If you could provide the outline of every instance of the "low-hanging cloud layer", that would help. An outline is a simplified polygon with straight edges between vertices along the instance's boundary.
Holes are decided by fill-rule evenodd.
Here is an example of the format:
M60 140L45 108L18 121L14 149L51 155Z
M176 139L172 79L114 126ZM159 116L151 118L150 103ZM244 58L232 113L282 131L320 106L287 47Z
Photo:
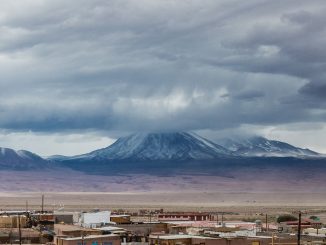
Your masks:
M21 1L17 0L5 1L0 0L0 130L8 139L8 134L30 132L43 135L72 134L86 132L103 134L113 138L122 133L150 130L157 131L199 130L213 132L244 129L255 132L273 128L285 132L293 131L293 126L298 133L309 127L309 135L316 135L314 148L325 149L318 137L326 135L324 126L326 119L326 6L324 0L294 0L282 1L184 0L81 0L61 1L31 0Z

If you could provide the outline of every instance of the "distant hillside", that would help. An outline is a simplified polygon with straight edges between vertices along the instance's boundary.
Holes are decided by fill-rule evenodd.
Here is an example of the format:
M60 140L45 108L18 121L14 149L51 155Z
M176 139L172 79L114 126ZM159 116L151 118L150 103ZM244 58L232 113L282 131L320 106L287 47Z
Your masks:
M2 148L1 146L0 151L0 169L14 169L19 170L38 169L43 168L48 166L48 162L46 160L39 156L31 152L23 150L16 151L12 149L6 148Z
M208 188L212 190L226 189L232 191L249 191L253 188L259 190L281 190L285 188L295 190L299 186L303 187L308 191L325 190L323 182L326 171L326 158L319 154L309 150L298 148L282 142L272 141L259 137L252 138L240 141L232 140L213 142L193 133L178 132L174 133L147 133L135 134L121 138L108 147L85 154L69 157L56 155L45 160L36 154L26 151L16 151L5 148L0 148L0 163L1 189L6 190L20 190L81 191L90 190L94 191L131 190L140 190L144 191L158 189L166 191L175 190L173 186L178 186L178 191L197 189L204 190Z
M44 159L34 153L27 151L16 151L6 148L0 148L0 169L13 169L17 170L40 169L54 167L66 167L81 171L92 173L108 174L121 171L143 173L159 173L170 174L175 172L208 173L212 172L222 175L231 175L227 172L235 168L241 168L252 166L255 168L265 166L279 168L283 165L286 167L299 161L295 159L306 159L308 160L319 159L323 162L323 156L308 149L302 149L283 142L270 140L260 137L254 137L247 139L238 140L232 139L225 139L215 143L196 134L183 132L174 132L172 133L143 133L133 134L119 139L114 143L108 147L84 154L71 157L59 156L54 156ZM305 164L301 160L300 164Z
M251 137L242 139L238 138L239 139L233 138L228 138L220 140L219 143L221 145L235 154L242 156L271 157L316 157L321 155L316 152L312 151L308 149L304 149L293 146L287 143L273 140L269 140L263 137L259 137Z

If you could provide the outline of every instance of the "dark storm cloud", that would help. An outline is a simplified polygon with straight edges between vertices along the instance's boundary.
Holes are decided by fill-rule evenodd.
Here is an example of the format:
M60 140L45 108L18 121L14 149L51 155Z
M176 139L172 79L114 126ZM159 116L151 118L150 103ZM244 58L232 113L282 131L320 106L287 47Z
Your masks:
M300 89L300 92L306 94L310 94L308 95L316 96L314 97L321 100L325 100L326 96L326 80L319 82L311 82L306 85Z
M235 98L241 100L254 100L258 98L264 97L265 95L265 93L261 91L253 90L249 90L251 91L244 91L235 95Z
M78 0L78 1L0 1L0 128L12 130L28 130L50 132L91 129L97 131L182 130L215 129L235 128L244 124L259 125L269 125L299 122L325 122L323 107L325 103L326 38L324 1L228 1L205 0L201 1L179 1L119 0L101 1Z

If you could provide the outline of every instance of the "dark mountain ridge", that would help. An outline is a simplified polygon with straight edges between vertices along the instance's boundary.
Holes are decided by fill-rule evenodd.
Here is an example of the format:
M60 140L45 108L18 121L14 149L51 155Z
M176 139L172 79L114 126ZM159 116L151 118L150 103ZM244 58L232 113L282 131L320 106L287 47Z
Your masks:
M321 157L322 155L316 152L306 149L299 148L283 142L268 139L261 137L252 137L245 139L223 139L217 142L213 142L198 135L193 133L179 132L173 133L144 133L134 134L120 138L110 146L84 154L71 157L56 156L50 158L61 162L69 161L91 162L119 161L178 161L201 160L210 160L222 158L257 157L297 157L302 158Z
M245 138L226 138L219 140L219 144L232 152L237 155L243 156L258 157L317 157L322 155L309 149L305 149L297 147L284 142L273 140L269 140L263 137L257 136Z
M286 143L270 141L264 138L255 139L251 139L247 142L243 142L236 150L223 142L215 143L193 133L178 132L176 133L149 133L135 134L121 138L108 147L93 151L89 153L71 157L66 157L60 156L50 158L56 161L60 165L88 173L103 174L126 174L130 173L163 175L194 174L211 174L223 176L232 176L231 172L237 169L253 169L257 170L270 169L279 169L286 172L288 169L301 166L301 170L311 164L315 167L320 166L326 166L326 160L317 153L292 146ZM260 153L264 150L263 154Z
M12 149L0 147L0 169L10 169L21 170L34 169L38 169L48 167L48 161L37 155L29 151L23 150L16 151Z
M71 160L90 161L88 160L97 161L125 160L146 161L193 160L195 159L200 160L216 159L215 158L226 156L233 156L232 152L223 147L193 133L177 132L175 133L139 133L120 138L114 143L108 147L94 151L89 153L71 157L67 157L63 159L64 161Z
M171 133L139 133L120 138L110 146L84 154L70 157L56 155L45 159L29 151L16 151L6 148L0 148L0 169L13 169L17 170L36 169L41 169L51 167L62 167L91 173L95 172L105 174L112 172L136 172L140 173L155 172L162 172L171 173L175 171L180 172L222 172L229 168L254 166L259 168L267 163L278 168L282 166L295 166L291 163L303 163L322 162L326 161L323 155L307 149L298 148L283 142L273 141L260 137L255 137L240 141L232 139L222 140L217 143L213 142L193 133L179 132Z

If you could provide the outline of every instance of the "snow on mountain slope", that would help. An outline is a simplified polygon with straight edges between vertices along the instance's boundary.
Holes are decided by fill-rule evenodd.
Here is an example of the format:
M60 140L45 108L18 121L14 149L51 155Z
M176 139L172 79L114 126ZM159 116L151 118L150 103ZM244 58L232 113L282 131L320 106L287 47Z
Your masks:
M321 155L316 152L312 151L308 149L304 149L293 146L287 143L273 140L269 140L263 137L251 137L246 139L234 139L228 138L220 140L219 144L238 155L245 156L253 156L276 157L316 157Z
M125 159L138 160L167 160L206 159L212 159L224 156L229 156L233 154L230 151L221 146L192 133L178 132L176 133L139 133L118 139L117 141L110 146L106 148L94 151L90 153L68 158L65 160L121 160Z
M31 152L23 150L16 151L12 149L0 147L0 168L8 168L21 169L36 168L43 167L47 165L47 161L45 160L39 156Z
M200 136L194 133L178 132L173 133L139 133L120 138L116 142L109 146L89 153L71 157L55 156L48 158L52 161L64 162L68 161L85 161L83 162L95 161L104 162L108 160L146 160L151 161L160 160L164 161L173 160L202 160L215 159L223 157L298 157L321 157L321 155L308 149L299 148L283 142L271 140L261 137L252 137L245 139L224 139L215 143Z

